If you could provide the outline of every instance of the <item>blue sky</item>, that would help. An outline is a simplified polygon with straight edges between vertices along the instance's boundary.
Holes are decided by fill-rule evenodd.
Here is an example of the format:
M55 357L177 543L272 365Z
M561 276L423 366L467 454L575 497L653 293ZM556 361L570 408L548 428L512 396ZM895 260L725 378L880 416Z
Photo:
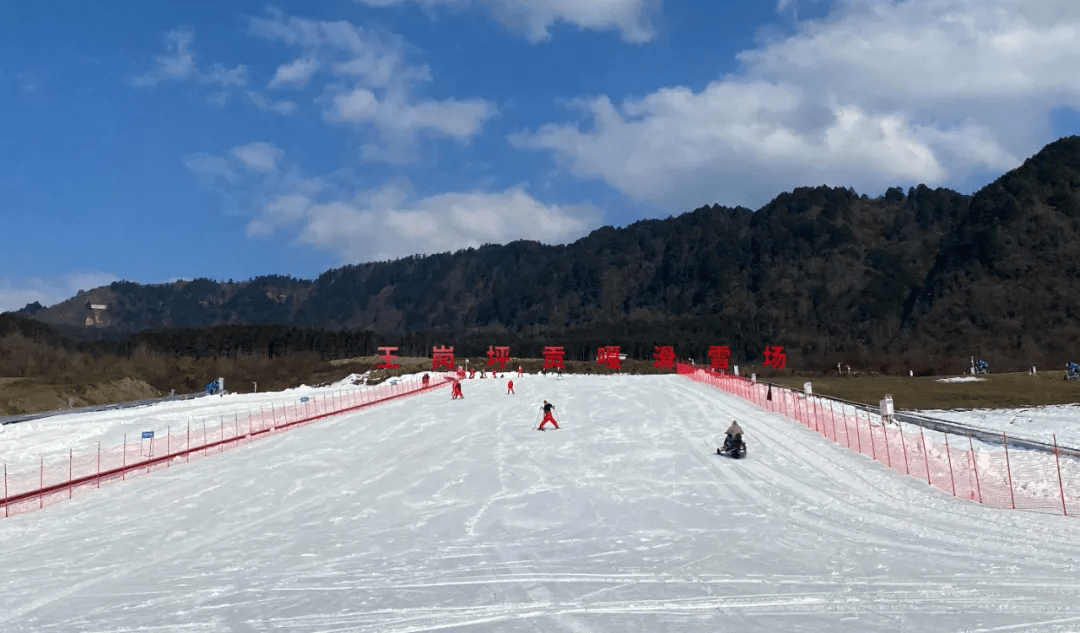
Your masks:
M1073 1L963 0L789 0L753 2L666 0L347 0L313 3L191 0L187 2L37 0L0 4L0 250L0 310L15 310L34 300L48 305L118 279L158 284L176 278L247 279L269 273L311 278L335 266L524 239L565 244L599 227L682 213L708 203L757 207L794 186L830 184L877 196L890 186L939 185L970 193L1049 143L1080 130L1080 4Z

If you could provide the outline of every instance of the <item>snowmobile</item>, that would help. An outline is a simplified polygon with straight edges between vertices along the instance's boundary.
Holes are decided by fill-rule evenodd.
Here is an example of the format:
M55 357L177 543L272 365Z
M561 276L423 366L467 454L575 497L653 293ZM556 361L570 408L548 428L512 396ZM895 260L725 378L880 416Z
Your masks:
M727 435L722 448L717 448L717 455L727 455L733 458L747 457L747 446L745 441L739 436L735 436Z

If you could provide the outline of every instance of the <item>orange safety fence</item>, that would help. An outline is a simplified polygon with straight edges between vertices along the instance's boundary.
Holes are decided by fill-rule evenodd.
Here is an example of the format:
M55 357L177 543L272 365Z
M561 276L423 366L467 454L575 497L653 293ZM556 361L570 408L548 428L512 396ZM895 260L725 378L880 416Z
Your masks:
M938 433L928 436L921 427L915 432L905 431L899 423L882 421L881 416L842 402L773 385L765 385L737 376L679 362L676 372L692 380L710 385L747 400L767 411L778 413L796 421L832 441L871 458L900 473L921 479L942 492L994 507L1043 511L1067 515L1080 513L1080 460L1061 454L1056 448L1056 437L1053 451L1034 450L1011 445L1003 432L1000 447L977 449L971 437Z
M448 385L453 380L447 375L436 375L429 382L413 377L385 382L378 386L308 398L296 403L263 405L259 410L249 409L169 430L164 436L130 443L126 437L122 446L102 447L99 442L95 450L69 450L66 454L42 457L36 467L11 473L7 464L3 465L2 516L6 517L39 509L71 497L79 491L100 487L102 483L117 481L203 458L252 441L331 416L342 414Z

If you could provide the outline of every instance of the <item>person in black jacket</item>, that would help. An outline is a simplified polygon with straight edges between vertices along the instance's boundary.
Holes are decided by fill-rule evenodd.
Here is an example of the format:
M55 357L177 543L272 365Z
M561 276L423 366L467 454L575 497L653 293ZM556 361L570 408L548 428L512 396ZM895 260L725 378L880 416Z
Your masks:
M540 407L544 414L543 419L537 430L544 430L544 426L550 421L554 426L556 430L560 428L552 413L554 406L546 400L544 400L544 404Z

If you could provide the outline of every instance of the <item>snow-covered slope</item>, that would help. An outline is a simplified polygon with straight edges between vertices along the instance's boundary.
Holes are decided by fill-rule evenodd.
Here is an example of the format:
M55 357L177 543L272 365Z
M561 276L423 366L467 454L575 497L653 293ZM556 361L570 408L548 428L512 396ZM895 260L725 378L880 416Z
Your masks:
M249 631L414 633L424 631L624 633L634 631L1080 631L1080 523L1065 517L988 508L943 495L919 480L897 474L790 421L708 387L676 376L528 376L515 380L516 395L506 395L505 380L465 380L465 400L451 401L446 389L337 417L184 465L87 492L42 511L0 520L0 631ZM739 462L713 452L732 417L746 428L750 457ZM93 419L81 442L126 426L134 431L168 414L148 408L141 419ZM18 443L7 434L1 457L62 445L40 428ZM563 430L536 432L540 402L553 401ZM80 416L67 416L67 435L79 435Z

